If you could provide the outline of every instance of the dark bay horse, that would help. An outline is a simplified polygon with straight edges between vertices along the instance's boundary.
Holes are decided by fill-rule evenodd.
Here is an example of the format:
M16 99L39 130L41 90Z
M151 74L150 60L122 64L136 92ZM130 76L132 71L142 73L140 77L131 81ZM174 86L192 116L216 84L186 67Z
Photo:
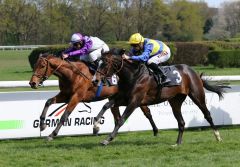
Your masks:
M118 86L103 86L100 96L96 99L97 86L92 83L92 75L88 67L85 63L80 61L76 62L71 62L63 60L51 54L45 54L40 56L34 67L33 74L29 83L32 88L37 89L40 84L52 75L58 76L59 82L59 86L60 92L55 96L47 100L45 104L44 108L40 117L40 130L43 131L46 127L45 119L47 111L50 105L57 103L67 103L66 109L61 117L60 121L57 125L56 129L48 136L47 140L52 140L58 133L62 125L66 122L68 117L74 109L79 102L88 102L100 100L108 98L110 99L114 97L118 92ZM151 115L150 110L147 106L141 106L141 109L146 117L148 118L153 128L153 132L156 137L158 130L153 120ZM119 107L112 107L111 111L114 117L115 123L117 123L120 116ZM96 124L94 128L96 134L99 130Z
M184 130L185 123L181 111L182 102L183 103L187 96L197 105L202 112L205 118L209 123L213 131L217 141L221 141L221 138L219 132L213 122L212 118L208 109L205 102L205 95L204 88L210 91L217 93L220 99L223 97L224 88L227 88L227 86L221 85L211 85L187 65L174 65L175 69L176 79L180 83L178 86L164 87L160 88L157 84L153 76L154 75L150 75L149 71L145 64L136 62L131 62L128 60L123 60L121 56L123 52L119 55L110 50L109 52L103 53L96 75L96 82L106 77L110 76L114 73L117 74L120 79L119 82L119 93L115 97L105 104L103 109L100 112L97 118L98 120L106 109L113 106L118 107L116 106L127 105L127 106L121 118L115 126L113 131L106 140L103 141L102 144L106 145L110 143L115 137L120 127L124 124L125 120L129 117L136 108L143 105L150 105L168 101L172 109L174 115L178 123L178 135L176 145L182 144L182 138Z

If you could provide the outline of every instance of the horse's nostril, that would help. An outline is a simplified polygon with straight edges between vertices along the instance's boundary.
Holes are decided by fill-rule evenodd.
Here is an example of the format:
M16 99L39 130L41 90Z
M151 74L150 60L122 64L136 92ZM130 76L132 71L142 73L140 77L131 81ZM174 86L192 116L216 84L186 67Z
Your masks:
M34 82L29 82L29 84L31 87L35 87L36 85L36 83Z

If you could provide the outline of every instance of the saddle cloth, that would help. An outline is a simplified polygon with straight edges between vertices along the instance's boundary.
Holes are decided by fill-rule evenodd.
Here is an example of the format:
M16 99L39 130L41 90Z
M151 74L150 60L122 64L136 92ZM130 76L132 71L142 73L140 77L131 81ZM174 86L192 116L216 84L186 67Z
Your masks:
M118 76L114 74L115 75L110 76L112 77L107 77L106 80L105 84L108 86L114 86L118 85L118 80L119 80Z
M168 78L172 81L163 85L164 86L169 87L173 86L177 86L181 84L182 80L182 78L179 71L178 70L175 66L162 66L158 68L161 68L164 73L167 77ZM159 77L157 76L156 75L155 73L155 76L156 77Z
M119 77L118 79L117 75L113 74L115 75L110 76L112 77L108 77L104 80L106 81L101 81L99 86L98 84L98 86L95 97L94 99L96 100L99 96L100 98L100 96L103 86L116 86L118 83Z

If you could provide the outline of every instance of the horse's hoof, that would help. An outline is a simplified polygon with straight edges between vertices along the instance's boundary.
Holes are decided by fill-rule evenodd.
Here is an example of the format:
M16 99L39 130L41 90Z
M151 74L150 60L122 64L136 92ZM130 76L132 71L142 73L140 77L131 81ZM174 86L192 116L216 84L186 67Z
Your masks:
M175 147L180 146L177 144L174 144L170 146Z
M108 140L104 140L100 143L104 146L107 146L110 142Z
M53 139L53 137L49 136L47 138L46 136L46 141L52 141Z
M44 124L40 126L40 131L41 131L45 130L47 126L45 125L47 124Z
M220 135L219 131L215 130L217 131L214 131L214 135L215 135L217 141L220 142L222 141L222 139Z
M93 135L94 135L98 136L99 130L101 128L97 127L94 127L93 130Z
M158 131L155 131L154 134L154 136L158 136Z

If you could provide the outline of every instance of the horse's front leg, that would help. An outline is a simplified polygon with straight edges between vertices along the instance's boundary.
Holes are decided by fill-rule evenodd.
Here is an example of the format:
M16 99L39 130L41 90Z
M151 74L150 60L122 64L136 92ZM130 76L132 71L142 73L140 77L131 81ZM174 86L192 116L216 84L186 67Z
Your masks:
M46 114L50 105L55 103L55 99L57 98L54 97L49 99L46 101L46 102L40 117L40 131L42 131L46 129L46 125L45 121L46 117Z
M56 128L55 129L47 138L48 142L49 141L53 140L54 137L56 137L60 129L65 122L67 122L68 118L72 111L66 109L60 119L59 123L58 123Z
M59 122L58 122L57 126L53 132L47 137L48 142L49 141L53 140L54 137L57 136L58 133L60 129L65 122L67 122L69 116L77 105L79 101L82 101L82 97L80 97L77 95L76 95L72 97L67 106L66 109L61 117Z
M44 107L42 112L40 116L40 131L42 131L46 129L46 122L45 124L46 114L47 112L49 107L53 104L58 103L62 103L66 101L66 99L64 95L60 93L54 97L51 98L47 100Z
M112 107L113 107L115 101L113 100L111 100L105 104L102 108L100 112L98 113L97 117L94 117L94 121L93 132L94 135L98 135L99 129L100 131L99 125L100 119L106 111L108 109Z
M115 138L117 134L119 129L124 123L133 112L136 108L137 106L134 104L132 103L128 105L125 110L122 116L119 121L115 126L114 130L113 131L108 137L107 139L101 142L101 144L106 145L107 145Z

